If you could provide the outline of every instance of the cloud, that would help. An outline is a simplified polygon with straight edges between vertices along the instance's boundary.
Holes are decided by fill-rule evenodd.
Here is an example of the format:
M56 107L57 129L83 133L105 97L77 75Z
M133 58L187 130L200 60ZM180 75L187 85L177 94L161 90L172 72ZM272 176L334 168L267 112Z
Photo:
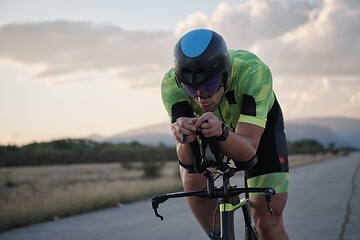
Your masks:
M176 31L177 35L181 35L190 30L196 28L209 28L218 32L224 37L231 48L250 49L256 42L268 39L272 39L292 30L298 26L307 22L308 18L308 12L314 7L305 1L299 2L299 1L255 0L249 0L235 6L233 6L225 2L220 4L210 17L199 12L190 15L183 21L178 24Z
M166 31L128 31L113 25L103 25L86 22L52 21L52 22L12 23L0 25L0 60L31 66L35 66L32 78L49 80L54 85L82 81L100 76L106 76L120 82L122 86L145 89L158 88L163 74L172 66L172 50L178 38L188 31L197 28L211 28L225 37L230 49L246 49L254 52L268 64L272 70L277 87L288 103L289 111L306 110L308 105L313 102L322 102L336 95L337 103L333 99L334 108L338 107L349 114L360 116L359 112L354 110L350 111L351 106L359 105L360 73L360 30L360 0L329 0L317 1L317 5L306 1L268 0L249 0L235 5L220 3L210 16L200 12L191 13L185 20L179 22L174 32ZM324 112L327 107L320 105Z
M223 35L230 48L252 50L268 63L276 76L348 76L360 75L360 68L356 67L360 65L360 32L356 28L360 23L360 2L355 0L325 0L319 5L311 4L307 1L249 0L234 6L227 3L221 3L214 11L211 16L198 12L191 14L183 21L178 24L175 32L163 31L128 31L113 25L102 25L89 22L73 22L63 21L20 23L12 23L0 25L0 60L36 66L33 78L50 79L61 78L56 82L62 82L65 75L84 75L88 72L102 73L110 71L115 79L121 79L127 86L146 87L154 86L165 71L171 67L172 50L177 40L181 35L190 30L203 27L213 29Z
M359 79L355 77L345 79L341 77L337 77L309 78L309 77L293 79L286 77L275 80L275 90L277 93L277 97L280 101L283 110L286 114L286 119L297 118L303 118L308 116L317 117L337 116L360 118L360 110L358 106L360 105L360 86Z
M268 63L278 75L305 76L343 75L347 76L360 75L360 68L356 67L360 65L360 32L356 28L360 23L360 1L352 0L325 0L319 5L313 5L305 1L250 0L233 7L226 3L220 4L210 17L200 13L194 13L178 25L176 32L178 36L194 28L211 28L223 35L230 48L252 50Z
M103 73L111 71L117 78L126 79L128 86L137 85L141 82L151 82L145 86L151 86L155 81L154 72L158 73L157 82L168 68L172 58L171 53L175 39L173 33L165 31L155 31L151 32L141 31L126 31L115 26L94 24L89 22L51 21L53 22L19 23L11 23L0 26L0 59L20 64L37 66L37 70L32 77L38 79L52 79L56 82L60 82L69 75L83 75L87 72Z
M360 68L354 66L360 66L360 32L357 28L360 24L360 1L338 0L325 0L319 8L313 9L309 14L309 20L305 23L292 30L285 33L277 38L257 42L253 47L253 50L267 59L271 63L273 71L280 75L295 76L316 76L320 77L327 76L340 76L347 77L360 76Z
M234 6L222 2L210 17L198 12L188 16L188 18L178 24L176 31L177 37L194 28L210 28L220 33L226 40L230 48L237 49L245 49L254 52L270 66L275 80L276 89L284 103L284 108L289 118L301 116L321 116L338 115L352 117L360 117L359 107L360 71L360 32L358 28L360 24L360 0L330 0L318 1L318 4L311 4L305 1L250 0Z

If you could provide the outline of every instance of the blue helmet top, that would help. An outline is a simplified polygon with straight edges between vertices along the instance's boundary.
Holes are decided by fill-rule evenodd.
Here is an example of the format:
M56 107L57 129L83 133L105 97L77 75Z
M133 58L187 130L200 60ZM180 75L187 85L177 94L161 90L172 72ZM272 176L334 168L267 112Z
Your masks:
M215 76L221 74L223 79L227 80L230 75L231 65L228 50L224 39L217 33L211 30L205 29L198 29L186 33L177 43L174 49L174 71L177 81L190 86L195 86L203 84Z

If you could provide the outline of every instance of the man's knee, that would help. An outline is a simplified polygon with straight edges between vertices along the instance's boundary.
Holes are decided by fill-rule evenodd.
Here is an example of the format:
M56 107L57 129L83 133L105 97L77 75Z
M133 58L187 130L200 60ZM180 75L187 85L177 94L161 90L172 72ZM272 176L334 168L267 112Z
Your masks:
M253 196L250 196L250 198L252 210L254 217L260 216L271 217L270 212L269 212L267 203L265 199L264 195L257 195ZM283 211L286 205L288 194L287 192L283 193L279 193L274 195L271 200L271 207L273 211L274 215L272 216L282 216Z
M206 187L206 181L204 177L198 174L191 173L187 173L187 170L186 170L182 168L180 169L183 187L185 191L193 191L200 190Z
M271 236L278 233L283 231L284 229L283 224L282 215L279 216L271 215L271 217L265 216L260 216L254 217L254 221L257 228L264 236Z
M286 236L286 235L283 223L283 215L282 213L285 207L287 198L287 193L281 193L275 195L272 200L271 204L273 211L273 215L271 215L267 208L267 204L264 199L264 195L259 195L255 197L252 197L252 213L254 222L258 231L264 239L271 239L277 236ZM281 237L280 239L287 239Z

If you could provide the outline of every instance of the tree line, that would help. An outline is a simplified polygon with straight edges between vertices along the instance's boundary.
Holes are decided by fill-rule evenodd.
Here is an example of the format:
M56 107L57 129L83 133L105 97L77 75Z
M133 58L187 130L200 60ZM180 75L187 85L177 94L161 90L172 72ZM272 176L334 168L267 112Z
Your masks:
M158 146L145 145L138 142L114 144L112 143L101 143L83 139L64 139L60 140L55 140L50 142L34 143L22 146L8 145L0 145L0 167L21 166L43 165L66 164L93 163L100 163L119 162L125 166L129 166L134 162L142 162L148 166L152 166L156 163L162 163L166 161L177 160L175 146L168 146L160 143ZM288 148L289 154L312 154L345 150L336 148L334 144L329 144L328 146L324 146L320 143L314 140L300 140L302 141L288 142ZM354 149L346 149L348 151Z
M147 161L151 159L153 161L158 162L177 159L176 158L175 148L161 144L157 146L144 145L137 142L116 144L110 143L101 143L83 139L63 139L49 142L35 143L22 146L21 147L12 145L4 146L0 146L0 167L13 166L49 165L58 164L100 163L120 162L125 164L131 162Z
M307 154L328 153L333 153L335 154L341 152L347 152L356 151L356 149L351 147L338 147L333 143L329 143L329 144L325 146L319 142L315 140L311 139L305 139L291 142L287 141L288 150L289 154Z

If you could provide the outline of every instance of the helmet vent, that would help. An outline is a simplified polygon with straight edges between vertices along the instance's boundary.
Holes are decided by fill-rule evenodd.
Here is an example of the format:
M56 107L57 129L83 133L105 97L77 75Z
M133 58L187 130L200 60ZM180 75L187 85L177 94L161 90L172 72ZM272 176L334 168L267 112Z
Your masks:
M185 80L186 79L191 79L191 73L189 69L187 68L182 68L182 72L181 70L182 74L182 78Z

